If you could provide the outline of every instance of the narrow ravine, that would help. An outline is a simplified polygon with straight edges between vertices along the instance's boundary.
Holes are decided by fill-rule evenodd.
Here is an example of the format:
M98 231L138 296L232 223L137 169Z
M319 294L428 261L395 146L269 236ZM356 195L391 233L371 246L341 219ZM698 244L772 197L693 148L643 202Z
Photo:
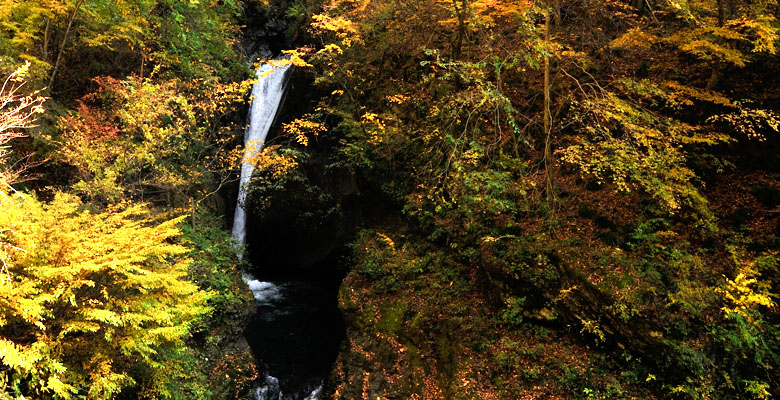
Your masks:
M292 274L280 273L268 265L252 265L255 275L245 274L244 279L258 303L258 311L245 330L245 336L258 362L258 366L262 374L250 391L250 396L255 400L315 400L321 398L325 378L336 355L343 333L343 323L336 304L335 294L338 287L338 277L302 271ZM247 214L244 208L247 200L247 186L254 170L253 160L262 150L266 138L281 107L291 72L291 65L277 66L265 64L256 70L258 80L253 87L248 126L245 132L245 152L242 162L239 192L232 233L234 240L240 245L247 244Z

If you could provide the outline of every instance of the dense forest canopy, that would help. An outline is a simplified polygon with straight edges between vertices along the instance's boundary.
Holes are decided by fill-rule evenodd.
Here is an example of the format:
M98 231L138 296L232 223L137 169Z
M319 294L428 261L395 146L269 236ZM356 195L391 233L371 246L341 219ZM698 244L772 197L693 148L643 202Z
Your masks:
M780 230L780 4L775 0L309 0L259 2L144 0L0 1L0 305L0 398L238 398L254 375L229 358L206 362L249 302L239 276L235 247L225 230L225 197L236 184L252 65L239 41L257 21L280 27L285 57L266 62L296 65L294 80L307 93L294 100L257 163L248 205L258 219L300 208L293 226L318 232L351 214L349 271L338 294L348 333L326 387L331 398L423 398L468 399L570 398L770 399L780 396L780 316L778 305ZM282 21L263 21L258 9Z

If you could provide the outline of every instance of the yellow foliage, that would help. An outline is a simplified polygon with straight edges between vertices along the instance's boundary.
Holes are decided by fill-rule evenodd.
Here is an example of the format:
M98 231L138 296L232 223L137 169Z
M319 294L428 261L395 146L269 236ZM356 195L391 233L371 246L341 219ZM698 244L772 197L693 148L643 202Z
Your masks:
M388 96L387 95L386 100L390 102L390 103L399 104L399 105L405 103L409 98L410 97L400 94L395 94L397 95Z
M148 191L163 193L174 201L198 197L205 193L212 192L211 185L217 186L232 178L233 171L239 164L240 156L231 144L235 134L230 127L218 122L227 114L237 109L250 85L249 81L228 83L195 80L187 84L192 88L199 88L197 97L189 96L175 80L160 83L132 78L122 81L107 78L97 81L102 88L84 98L77 114L60 118L61 144L58 155L62 160L75 167L81 180L72 187L89 198L110 202L118 202L131 197L142 197Z
M636 27L627 31L627 32L615 39L610 43L610 47L615 48L637 48L641 50L649 50L651 46L658 41L658 36L641 31L640 28Z
M675 212L683 206L688 206L706 215L705 200L692 183L694 172L684 164L685 154L682 145L688 143L715 144L725 140L724 136L715 132L702 131L690 125L660 117L646 111L631 101L621 98L614 93L606 93L603 99L583 101L581 105L590 115L583 119L589 139L559 151L562 160L580 167L583 172L595 176L600 183L610 180L618 191L630 192L640 188L654 197L670 212Z
M664 93L667 101L674 105L675 104L690 106L695 104L693 100L703 101L728 107L733 107L734 103L726 97L716 92L701 89L680 84L680 83L672 81L664 82L664 86L671 90L667 93Z
M284 124L282 128L284 132L292 136L297 143L306 146L308 145L310 136L317 136L327 130L324 124L308 119L312 116L308 114L300 118L294 120L288 123Z
M745 263L739 270L734 280L726 278L726 287L716 290L723 295L726 305L722 309L727 318L735 314L740 316L746 321L752 324L757 324L754 315L751 311L755 310L759 307L773 307L776 305L771 297L770 290L767 281L759 281L760 275L756 270L752 263Z
M262 60L262 63L270 64L279 67L287 65L291 65L295 67L312 67L312 65L305 61L304 57L306 56L308 49L304 48L298 48L300 49L283 50L284 57L276 59L270 59ZM271 73L271 71L267 71L266 76Z
M776 48L775 43L777 40L778 29L776 26L776 20L771 16L767 16L758 20L746 18L744 16L728 22L729 28L748 32L749 41L753 44L753 53L761 53L776 54Z
M341 47L335 44L331 43L324 45L323 49L319 50L318 53L334 53L340 55L344 53Z
M264 149L254 157L249 159L248 162L255 164L256 168L263 170L267 170L271 172L272 176L277 177L284 175L291 170L297 167L299 165L293 157L276 152L274 147L269 147Z
M361 116L361 124L368 135L367 142L373 145L378 145L382 143L384 139L384 135L386 131L386 126L378 114L367 112Z
M324 33L329 32L333 34L339 39L344 47L350 47L356 43L361 43L361 41L356 24L352 21L341 16L334 17L323 14L317 14L312 16L312 22L311 27L317 31Z
M51 203L45 204L31 197L2 190L0 198L0 241L3 245L3 266L6 271L0 289L0 376L22 378L23 390L72 399L77 392L89 399L111 399L127 386L146 382L136 382L130 374L131 368L144 368L158 379L165 379L165 370L172 365L158 355L162 349L183 348L190 324L206 311L206 294L185 279L188 262L182 255L189 249L174 243L179 235L179 219L158 222L145 206L115 206L100 214L91 213L73 196L58 194Z
M438 23L451 29L456 28L462 21L468 26L471 31L494 28L498 25L506 26L525 17L524 16L533 6L532 2L523 0L477 0L469 2L464 2L448 0L437 0L437 4L442 7L450 10L451 18L443 19Z
M13 171L3 165L3 158L9 154L5 145L10 141L24 136L21 131L34 126L36 116L44 111L42 105L45 100L37 91L25 94L26 78L29 72L30 63L26 62L7 77L0 87L0 183L13 183L18 177L19 171Z
M780 133L780 115L770 110L750 108L748 102L734 102L735 111L710 117L707 121L713 121L725 123L733 130L743 135L749 140L753 140L761 142L766 141L766 132Z
M390 250L394 252L395 250L395 242L388 236L380 232L376 233L380 240L387 245Z
M719 62L733 65L737 67L744 67L750 60L747 54L740 50L734 43L745 42L752 44L752 53L776 54L775 42L777 37L777 31L771 19L749 19L745 17L740 17L723 26L704 26L691 29L683 29L665 39L669 42L678 46L681 51L691 54L704 61L713 62Z

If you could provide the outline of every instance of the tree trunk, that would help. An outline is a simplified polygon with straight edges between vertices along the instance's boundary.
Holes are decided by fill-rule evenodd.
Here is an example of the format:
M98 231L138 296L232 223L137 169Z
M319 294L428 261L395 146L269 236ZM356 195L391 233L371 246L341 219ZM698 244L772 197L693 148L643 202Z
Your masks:
M550 88L550 54L544 54L544 121L545 145L544 154L546 181L546 195L547 199L551 204L554 199L552 176L552 172L553 164L551 146L552 132L550 106L551 101ZM545 14L545 44L548 49L550 48L550 12L548 8Z
M142 80L144 76L145 58L145 50L142 46L141 51L140 71L140 77Z
M194 230L196 227L196 216L198 203L197 205L193 198L189 199L191 210L191 219L190 224L191 222L191 226Z
M43 37L42 50L42 60L46 62L49 62L48 51L49 33L52 20L52 18L48 18L46 23Z
M51 89L55 80L56 74L58 70L65 48L70 30L77 14L84 0L79 0L75 5L73 10L69 16L67 26L61 42L59 48L53 70L50 78L48 87Z
M462 43L464 38L465 32L465 18L464 14L467 4L467 0L461 0L461 4L459 8L457 0L452 0L453 6L457 15L458 23L457 31L455 41L453 45L453 49L452 54L454 60L459 60L461 55Z
M705 90L710 91L714 89L718 82L720 74L720 69L718 65L714 65L712 68L711 74L710 79L709 77Z
M728 0L728 14L727 19L731 19L735 18L737 13L735 0Z

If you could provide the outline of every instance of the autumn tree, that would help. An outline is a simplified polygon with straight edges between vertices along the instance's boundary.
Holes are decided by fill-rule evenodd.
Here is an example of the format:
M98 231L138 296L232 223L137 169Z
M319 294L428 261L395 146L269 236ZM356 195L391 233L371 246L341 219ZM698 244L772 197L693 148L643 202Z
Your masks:
M331 2L326 12L313 16L312 30L324 42L322 47L310 60L328 73L317 80L334 94L326 110L336 109L356 139L346 155L354 160L397 159L407 150L419 155L407 165L416 170L417 182L407 182L425 192L422 196L440 207L449 208L452 204L450 196L462 189L462 168L470 169L476 161L503 154L524 155L536 140L543 142L541 104L530 104L516 95L527 89L542 94L542 85L525 87L518 84L522 75L539 68L543 60L543 32L533 19L543 14L529 4L519 1L443 1L431 2L410 0L398 2L370 2L360 5L350 2ZM388 28L379 32L370 28L379 21ZM415 86L416 80L424 80L429 84ZM337 102L344 107L332 107Z
M55 88L63 73L85 85L84 79L104 74L109 70L114 73L147 75L151 72L146 65L156 65L164 70L175 72L185 78L204 78L213 74L234 76L242 72L231 36L237 32L235 21L241 6L235 2L124 1L82 0L50 0L39 2L4 0L0 5L0 20L5 28L0 37L0 56L4 61L3 66L16 65L23 59L31 62L32 75L50 88ZM101 60L107 57L124 60L126 66L108 68ZM69 62L71 58L92 58L91 71L83 70L87 66Z
M84 205L72 196L61 194L47 205L29 196L4 190L0 195L0 243L2 247L0 334L3 391L18 395L66 398L109 399L128 387L137 387L141 396L149 398L168 397L178 374L183 374L173 354L187 351L183 341L188 336L188 328L205 310L205 294L185 279L188 261L182 256L188 249L174 243L180 235L178 228L179 220L159 221L143 206L117 206L99 214L85 210Z
M709 212L689 162L690 157L702 149L736 141L760 141L778 132L777 114L753 102L718 90L719 78L726 69L738 70L747 66L751 60L776 56L777 22L769 12L771 4L733 2L727 14L724 1L681 3L661 2L651 9L642 6L637 10L625 4L606 2L613 11L623 13L627 26L606 44L612 58L624 61L636 56L645 59L650 71L636 69L637 65L627 61L619 63L632 69L618 69L609 64L613 76L598 79L580 65L595 61L587 57L577 64L570 63L564 66L567 80L571 82L576 106L570 116L586 136L575 144L561 150L564 160L603 182L613 182L619 191L641 190L654 197L668 211L677 212L682 208L693 210L706 220ZM657 24L662 17L669 27L660 28Z
M74 187L77 192L91 199L104 202L117 202L127 198L163 200L176 207L191 206L190 201L199 203L208 198L225 183L235 179L233 171L240 160L240 151L233 143L237 127L222 123L223 117L237 110L249 85L249 80L226 84L214 81L192 83L209 87L208 91L193 90L186 93L201 93L196 97L187 96L174 82L155 83L151 80L134 78L122 81L111 78L102 78L95 80L99 85L99 90L83 98L75 113L61 119L62 145L55 156L76 167L79 180Z

